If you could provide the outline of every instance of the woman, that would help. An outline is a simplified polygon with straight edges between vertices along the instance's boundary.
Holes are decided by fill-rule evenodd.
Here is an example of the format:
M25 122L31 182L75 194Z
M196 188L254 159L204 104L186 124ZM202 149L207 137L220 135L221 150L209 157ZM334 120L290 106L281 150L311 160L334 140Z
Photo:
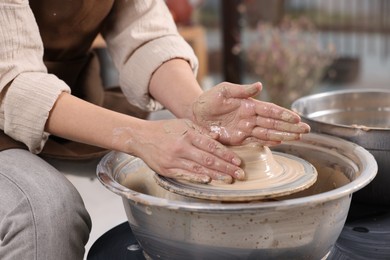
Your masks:
M53 144L64 144L64 139L110 150L116 150L140 157L153 169L162 175L206 183L213 179L219 179L228 183L245 176L240 166L240 159L225 146L253 142L259 142L266 145L275 145L283 141L299 139L301 134L310 131L297 115L286 109L250 98L261 90L261 83L244 86L227 83L221 83L207 92L203 92L196 80L197 60L189 46L178 34L171 16L163 0L132 1L124 0L110 0L104 1L90 0L65 2L57 0L0 0L0 145L0 259L82 259L91 226L90 219L81 199L74 187L57 171L36 155L48 153ZM129 113L115 112L102 90L96 57L90 49L98 33L102 34L107 43L110 54L120 74L120 87L129 103L138 109L146 111L154 111L164 107L170 110L178 119L149 121L133 116Z

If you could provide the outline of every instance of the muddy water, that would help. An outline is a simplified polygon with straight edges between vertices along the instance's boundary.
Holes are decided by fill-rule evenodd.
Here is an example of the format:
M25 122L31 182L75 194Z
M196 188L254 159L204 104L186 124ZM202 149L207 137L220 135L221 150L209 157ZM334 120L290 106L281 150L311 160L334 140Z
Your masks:
M277 200L281 200L288 199L303 197L318 194L332 190L343 186L351 182L337 165L329 166L323 165L316 161L312 161L313 166L317 169L318 175L317 180L312 186L307 189L290 195L277 198Z

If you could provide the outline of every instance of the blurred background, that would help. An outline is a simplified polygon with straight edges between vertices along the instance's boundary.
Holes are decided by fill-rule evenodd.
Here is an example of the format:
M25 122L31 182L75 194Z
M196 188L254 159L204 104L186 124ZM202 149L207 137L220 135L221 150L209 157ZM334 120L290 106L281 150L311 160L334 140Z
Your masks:
M301 96L311 93L344 88L390 88L390 82L390 4L388 0L225 0L166 0L168 5L183 35L193 46L201 62L201 69L198 77L203 87L207 88L225 80L236 83L249 83L260 80L266 89L259 99L268 100L289 107L292 101Z

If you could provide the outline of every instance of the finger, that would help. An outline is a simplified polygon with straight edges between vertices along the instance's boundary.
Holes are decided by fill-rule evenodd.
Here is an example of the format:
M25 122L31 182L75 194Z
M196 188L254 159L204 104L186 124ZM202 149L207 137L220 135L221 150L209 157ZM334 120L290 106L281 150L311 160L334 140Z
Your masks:
M255 110L256 114L262 117L266 117L275 119L291 123L298 123L302 120L301 119L298 114L292 111L272 103L264 102L256 102L255 106Z
M259 82L254 83L249 85L241 85L224 82L225 83L221 83L222 87L222 95L226 98L235 98L244 99L255 96L257 94L262 90L262 84Z
M197 135L196 137L192 138L192 139L191 143L196 147L209 154L213 155L227 162L235 165L238 166L242 163L240 157L230 150L228 148L217 141L213 139L208 138L203 135ZM210 160L212 159L207 157L203 160Z
M210 169L201 165L194 160L183 160L179 168L170 170L171 174L168 174L174 178L179 178L202 183L207 183L213 180L221 181L225 183L229 184L233 182L233 177L225 173ZM207 180L206 175L210 180L207 182L203 182L203 180Z
M280 144L282 142L280 141L263 140L253 137L249 137L245 139L244 139L242 143L244 145L246 144L257 143L263 146L275 146Z
M229 163L221 159L210 153L199 150L193 152L189 154L189 158L203 168L198 167L196 164L192 164L193 169L189 169L195 171L196 169L198 173L204 174L209 176L213 179L220 180L230 184L231 180L231 177L241 180L245 178L245 174L243 170L239 167L231 163Z
M207 183L211 182L212 178L209 176L201 174L191 172L183 170L184 169L172 169L169 171L173 173L167 173L166 176L171 178L185 180L192 182L199 183L207 184Z
M291 123L270 118L266 118L259 116L257 116L256 121L256 125L265 128L278 130L279 131L297 133L309 133L310 131L310 127L308 124L301 122L293 124Z
M189 171L210 176L211 178L221 180L228 183L231 182L231 177L241 180L245 178L245 172L238 166L242 163L240 157L219 142L208 137L208 136L190 131L186 133L186 136L189 140L188 146L183 148L180 157L185 160L192 163L185 166L185 163L181 163L180 167Z
M298 140L301 138L301 134L297 133L292 133L279 131L271 129L268 129L260 127L255 127L252 131L252 136L256 137L258 139L266 141L291 141Z

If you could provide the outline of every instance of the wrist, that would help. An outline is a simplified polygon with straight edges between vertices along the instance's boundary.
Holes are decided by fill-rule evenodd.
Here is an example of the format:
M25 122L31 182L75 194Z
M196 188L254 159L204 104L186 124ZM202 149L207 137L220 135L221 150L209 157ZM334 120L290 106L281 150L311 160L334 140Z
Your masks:
M121 119L117 122L114 122L113 126L110 132L110 136L108 139L111 144L106 144L112 147L110 149L133 155L139 157L140 155L140 147L142 147L142 142L147 134L148 130L148 121L141 119L127 116L123 115Z
M198 98L202 94L203 90L198 83L192 70L187 61L180 59L173 59L163 64L156 70L151 79L149 90L150 94L178 118L182 118L193 119L193 104Z
M198 105L199 99L198 99L196 100L192 103L190 115L190 118L189 119L195 123L195 124L200 125L201 121L200 123L199 117L198 119L200 113L199 113L200 111L198 109Z

